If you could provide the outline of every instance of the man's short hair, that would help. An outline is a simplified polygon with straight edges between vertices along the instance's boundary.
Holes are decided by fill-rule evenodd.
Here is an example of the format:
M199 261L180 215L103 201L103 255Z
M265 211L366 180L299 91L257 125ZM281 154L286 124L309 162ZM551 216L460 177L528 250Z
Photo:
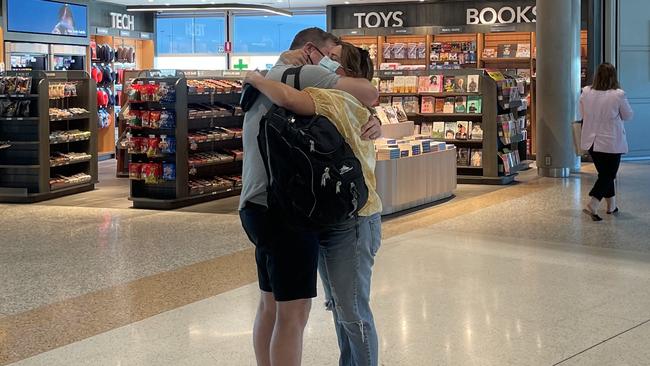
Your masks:
M325 47L328 41L335 43L339 42L338 38L332 34L325 31L317 27L313 27L311 28L307 28L297 33L290 47L291 50L302 48L306 43L310 42L320 48Z

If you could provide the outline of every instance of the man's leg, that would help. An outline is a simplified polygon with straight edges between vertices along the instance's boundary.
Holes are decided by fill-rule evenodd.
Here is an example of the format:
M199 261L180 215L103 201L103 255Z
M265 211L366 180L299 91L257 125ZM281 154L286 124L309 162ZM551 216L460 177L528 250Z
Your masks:
M373 317L369 302L372 267L374 263L374 257L380 245L381 223L379 215L369 217L360 217L356 225L346 230L331 229L321 235L322 266L321 271L326 273L331 291L331 298L327 300L333 302L339 337L339 343L342 343L340 365L345 366L351 365L358 366L374 366L378 364L378 339Z
M270 349L271 342L276 316L276 303L272 293L270 273L271 257L271 244L272 236L269 236L269 219L267 215L267 210L265 207L248 203L245 208L240 211L240 217L242 225L249 239L255 246L255 253L258 276L258 281L261 292L260 300L253 329L253 344L258 366L271 366Z
M270 354L271 356L271 365L276 366L297 366L301 365L303 342L304 329L307 323L311 306L311 299L301 299L290 301L281 301L276 303L277 307L277 314L271 342Z
M317 296L317 273L319 246L317 233L306 231L297 231L284 223L282 215L276 214L273 221L272 232L274 238L268 267L270 271L271 285L276 303L276 315L273 333L271 341L271 366L289 366L300 365L301 360L304 329L307 323L311 306L311 299Z
M254 349L258 366L271 366L271 344L276 318L276 303L272 293L270 292L261 291L260 301L257 312L253 331L254 343Z

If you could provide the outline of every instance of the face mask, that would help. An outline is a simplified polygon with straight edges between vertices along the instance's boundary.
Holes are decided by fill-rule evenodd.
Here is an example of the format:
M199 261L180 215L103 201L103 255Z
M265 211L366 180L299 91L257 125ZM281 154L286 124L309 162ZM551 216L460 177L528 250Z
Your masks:
M336 73L337 70L343 66L338 62L333 60L328 56L324 56L319 63L319 65L323 67L333 73Z

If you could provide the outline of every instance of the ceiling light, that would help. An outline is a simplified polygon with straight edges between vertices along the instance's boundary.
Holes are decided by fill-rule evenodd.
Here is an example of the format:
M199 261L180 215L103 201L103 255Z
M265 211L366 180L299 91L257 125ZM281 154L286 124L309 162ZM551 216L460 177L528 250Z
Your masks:
M343 2L346 4L350 4L350 2L348 1Z
M230 10L253 11L263 12L290 17L293 16L293 12L285 10L263 5L233 4L203 4L171 5L167 2L165 7L161 7L160 5L141 5L127 6L127 11L132 12L185 12L208 11L223 11Z
M150 3L155 1L153 0L148 0L149 3L150 1Z

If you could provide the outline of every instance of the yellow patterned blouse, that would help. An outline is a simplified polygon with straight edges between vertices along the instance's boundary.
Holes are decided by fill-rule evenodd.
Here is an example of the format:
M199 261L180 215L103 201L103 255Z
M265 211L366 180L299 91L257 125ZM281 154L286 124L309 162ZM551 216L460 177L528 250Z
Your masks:
M303 90L308 93L314 101L316 114L326 117L334 124L350 146L361 163L364 177L369 191L368 203L359 211L359 216L369 216L382 211L381 201L376 191L376 182L375 173L376 157L374 145L372 141L361 140L361 127L368 122L371 113L354 97L346 92L330 89L307 88Z

